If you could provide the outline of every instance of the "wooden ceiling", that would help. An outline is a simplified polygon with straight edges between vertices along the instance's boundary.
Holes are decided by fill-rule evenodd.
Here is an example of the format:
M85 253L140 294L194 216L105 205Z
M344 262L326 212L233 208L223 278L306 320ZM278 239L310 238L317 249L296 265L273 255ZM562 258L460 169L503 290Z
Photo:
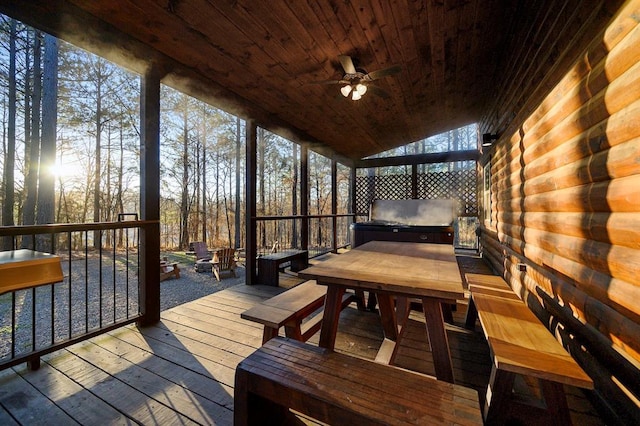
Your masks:
M511 41L516 33L525 35L541 24L539 20L554 14L549 9L564 2L493 0L357 0L296 1L126 0L115 1L85 0L16 0L1 3L1 11L141 72L152 63L166 75L164 82L245 118L253 118L262 126L300 142L307 142L337 158L355 160L399 146L482 119L487 102L495 102L495 87L500 83L502 66L513 54ZM340 86L311 84L315 81L341 79L344 73L338 60L340 54L350 55L368 72L399 64L402 68L401 73L376 80L375 84L389 94L388 100L368 92L359 102L344 98L339 93Z

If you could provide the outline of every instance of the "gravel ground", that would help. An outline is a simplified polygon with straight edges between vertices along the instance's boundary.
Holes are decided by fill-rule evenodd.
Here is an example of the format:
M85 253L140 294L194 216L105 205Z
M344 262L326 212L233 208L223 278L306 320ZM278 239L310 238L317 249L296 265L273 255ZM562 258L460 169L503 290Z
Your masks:
M34 348L39 349L48 347L54 342L67 340L70 335L75 337L136 315L138 311L138 297L137 256L133 255L127 258L119 254L103 254L101 259L96 253L83 256L74 257L70 263L63 257L62 262L65 279L62 283L9 293L0 296L0 362L11 358L12 329L14 329L15 355L31 352ZM228 272L222 274L218 283L211 272L197 273L194 268L194 258L179 252L161 254L167 257L169 262L177 262L180 269L180 279L170 278L160 283L162 311L245 282L245 270L243 266L238 267L235 278Z
M235 285L245 283L245 270L244 266L239 266L236 270L236 279L228 272L221 273L221 282L217 281L211 272L195 272L193 257L186 256L180 253L167 253L163 255L168 258L168 262L178 262L180 270L180 279L171 278L161 282L161 310L165 310L170 308L205 296Z

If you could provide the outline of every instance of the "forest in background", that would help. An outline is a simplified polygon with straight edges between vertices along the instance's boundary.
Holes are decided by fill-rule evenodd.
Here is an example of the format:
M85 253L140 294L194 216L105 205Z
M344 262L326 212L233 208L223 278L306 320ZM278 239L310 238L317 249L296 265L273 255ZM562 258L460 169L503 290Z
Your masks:
M140 200L140 77L108 61L6 17L0 16L0 106L2 125L0 213L2 226L56 223L116 222L120 213L138 213ZM186 249L190 241L206 241L210 247L244 247L245 214L244 210L245 124L243 120L166 86L161 87L161 151L161 244L164 249ZM259 127L258 144L257 208L259 216L296 215L300 213L300 150L298 145ZM309 214L326 215L331 213L331 160L310 151L309 158ZM380 155L402 155L476 148L476 126L466 126ZM338 164L338 214L349 213L349 168ZM285 230L270 235L265 224L257 241L265 247L273 245ZM421 173L469 166L454 163L421 166ZM406 166L358 171L362 173L407 173ZM101 241L104 247L122 246L120 235ZM328 236L327 221L317 221L317 234ZM85 243L80 240L71 243L80 247Z

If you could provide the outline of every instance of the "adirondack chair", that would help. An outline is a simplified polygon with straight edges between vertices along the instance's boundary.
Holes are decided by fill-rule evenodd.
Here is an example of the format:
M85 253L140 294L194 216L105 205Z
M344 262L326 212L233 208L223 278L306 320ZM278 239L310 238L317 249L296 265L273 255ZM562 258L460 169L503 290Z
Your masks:
M230 271L236 278L235 268L236 270L235 249L231 248L223 248L215 251L211 262L213 275L216 277L217 281L220 281L220 273L223 271Z
M160 281L163 281L169 278L174 277L178 279L180 278L180 271L177 263L175 262L169 263L165 256L160 262Z
M193 249L196 258L195 267L196 272L206 272L211 271L212 267L210 260L213 258L208 249L206 242L193 242Z

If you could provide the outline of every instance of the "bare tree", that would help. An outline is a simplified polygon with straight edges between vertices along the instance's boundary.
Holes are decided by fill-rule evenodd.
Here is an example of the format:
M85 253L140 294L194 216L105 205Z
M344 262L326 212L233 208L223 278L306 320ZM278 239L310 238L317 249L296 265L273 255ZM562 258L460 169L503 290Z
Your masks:
M53 36L45 35L44 40L43 92L42 101L43 112L42 117L42 142L39 181L39 188L37 208L37 223L42 224L54 223L55 193L55 182L52 170L56 157L57 100L58 70L58 40Z
M7 146L4 159L3 190L4 195L2 211L2 226L14 226L14 207L15 201L14 186L15 178L16 132L16 49L17 23L13 18L9 22L9 64L8 87L8 117ZM11 237L3 238L3 250L11 250L13 245Z
M28 137L26 133L30 133L29 149L29 153L27 165L26 188L26 198L23 213L23 224L27 225L35 223L35 213L37 198L37 185L39 169L40 149L40 113L41 107L42 85L41 50L42 33L38 31L34 31L33 58L33 79L32 108L29 109L31 117L27 120L25 117L25 125L30 122L30 131L25 133L25 142ZM25 78L25 110L27 110L29 90L29 79Z
M240 118L236 117L235 150L235 227L235 248L241 247L241 236L240 232L241 224L241 214L240 205L241 199L240 195L241 187L241 138L240 133L241 129L240 122Z

